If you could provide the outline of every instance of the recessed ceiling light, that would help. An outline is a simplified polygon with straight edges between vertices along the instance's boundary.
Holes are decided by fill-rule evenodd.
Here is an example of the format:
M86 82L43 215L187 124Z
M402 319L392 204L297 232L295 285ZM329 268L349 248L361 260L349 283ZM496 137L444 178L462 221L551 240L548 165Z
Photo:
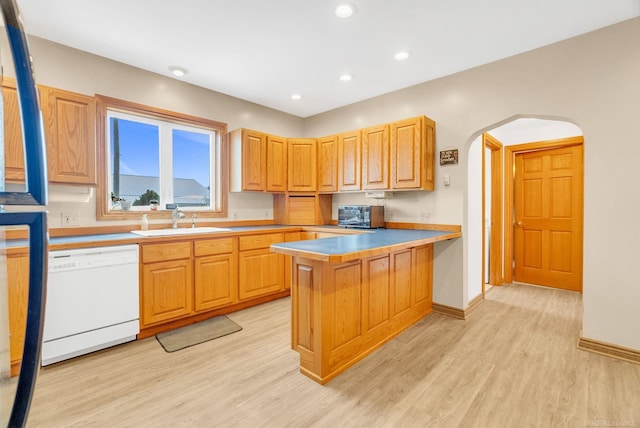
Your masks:
M339 77L340 81L347 82L352 80L356 77L352 74L344 74Z
M173 75L177 77L181 77L187 74L188 72L188 70L182 67L176 66L171 66L167 68L169 69L169 70Z
M401 51L399 52L398 52L394 55L394 59L401 61L408 59L411 55L412 54L408 51Z
M303 97L299 94L292 94L291 97L292 100L299 100Z
M339 5L338 5L335 10L335 15L339 17L340 18L346 18L350 17L354 14L356 13L357 9L355 5L351 3L344 3Z

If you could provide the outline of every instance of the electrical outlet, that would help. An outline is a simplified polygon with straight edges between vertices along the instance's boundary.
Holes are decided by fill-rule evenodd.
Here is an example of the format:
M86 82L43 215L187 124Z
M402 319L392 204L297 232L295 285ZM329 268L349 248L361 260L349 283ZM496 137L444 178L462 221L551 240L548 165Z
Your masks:
M77 213L62 213L61 216L62 222L62 226L64 227L79 226L79 214Z
M265 211L265 217L267 220L270 216L269 215L269 211L267 211L269 210Z
M233 211L232 215L233 219L238 219L238 213L237 211Z
M386 214L387 214L389 220L392 220L393 218L393 212L387 208Z
M422 213L421 216L421 222L426 224L430 223L430 213Z

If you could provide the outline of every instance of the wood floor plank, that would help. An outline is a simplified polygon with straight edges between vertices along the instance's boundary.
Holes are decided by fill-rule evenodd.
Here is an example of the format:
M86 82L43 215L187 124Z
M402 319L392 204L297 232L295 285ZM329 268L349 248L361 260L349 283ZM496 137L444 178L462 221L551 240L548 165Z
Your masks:
M298 354L290 349L290 300L286 298L228 315L243 327L242 331L173 353L166 353L153 337L134 342L43 368L38 379L28 426L33 427L341 427L575 427L617 422L629 426L640 426L640 366L576 349L576 341L580 334L582 303L579 293L522 285L494 286L470 318L464 321L433 313L322 387L299 372Z

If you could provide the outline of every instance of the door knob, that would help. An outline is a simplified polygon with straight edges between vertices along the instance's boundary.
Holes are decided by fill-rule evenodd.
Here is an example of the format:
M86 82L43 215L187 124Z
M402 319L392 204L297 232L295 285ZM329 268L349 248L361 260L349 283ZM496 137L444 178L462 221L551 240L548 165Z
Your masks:
M518 221L515 223L516 227L522 227L523 225L524 224L520 221Z

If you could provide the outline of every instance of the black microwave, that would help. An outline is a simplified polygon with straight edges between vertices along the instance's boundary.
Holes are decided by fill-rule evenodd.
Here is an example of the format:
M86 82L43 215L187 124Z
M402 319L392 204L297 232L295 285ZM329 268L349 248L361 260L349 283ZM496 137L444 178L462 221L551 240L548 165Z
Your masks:
M384 216L384 206L353 205L351 206L338 206L338 225L343 227L366 228L381 228L385 227Z

